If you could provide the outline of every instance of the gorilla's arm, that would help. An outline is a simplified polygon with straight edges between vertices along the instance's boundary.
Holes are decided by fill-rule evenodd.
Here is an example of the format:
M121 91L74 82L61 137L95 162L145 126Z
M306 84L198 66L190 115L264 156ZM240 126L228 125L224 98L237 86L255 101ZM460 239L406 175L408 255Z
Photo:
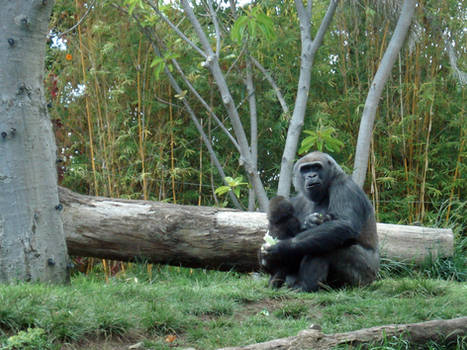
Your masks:
M371 205L362 190L352 181L347 176L343 176L332 183L329 189L329 203L328 212L333 219L306 230L300 233L293 238L284 240L273 246L267 251L272 261L278 259L283 260L289 257L299 257L305 255L323 254L351 244L355 243L362 229L372 212Z

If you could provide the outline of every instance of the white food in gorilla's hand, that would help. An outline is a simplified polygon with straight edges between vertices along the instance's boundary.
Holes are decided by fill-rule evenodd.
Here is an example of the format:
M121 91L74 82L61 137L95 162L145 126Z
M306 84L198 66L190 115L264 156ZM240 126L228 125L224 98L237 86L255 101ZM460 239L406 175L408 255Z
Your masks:
M265 243L264 242L261 248L263 251L272 246L278 243L280 241L276 238L272 237L269 233L269 231L267 231L263 238Z

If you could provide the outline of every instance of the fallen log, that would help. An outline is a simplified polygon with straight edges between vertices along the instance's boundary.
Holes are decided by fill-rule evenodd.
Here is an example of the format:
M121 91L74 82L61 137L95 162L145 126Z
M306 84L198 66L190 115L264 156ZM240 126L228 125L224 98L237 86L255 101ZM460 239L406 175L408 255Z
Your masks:
M286 338L276 339L271 341L238 347L229 347L218 350L301 350L310 349L319 350L330 349L340 345L357 346L363 344L379 343L386 339L390 339L394 337L406 339L412 344L425 344L430 341L445 344L454 343L455 346L458 337L467 337L467 316L448 320L436 320L418 323L380 326L344 333L326 334L322 333L319 327L313 326L310 329L302 331L296 336Z
M137 200L128 200L81 195L60 187L59 192L63 211L62 215L69 255L94 257L125 261L138 260L154 263L159 263L226 270L253 271L258 269L257 253L267 229L267 220L264 213L254 212L244 212L228 209L210 207L175 205L166 203ZM453 234L451 230L399 225L377 224L382 256L398 260L422 261L429 256L451 256L453 252Z

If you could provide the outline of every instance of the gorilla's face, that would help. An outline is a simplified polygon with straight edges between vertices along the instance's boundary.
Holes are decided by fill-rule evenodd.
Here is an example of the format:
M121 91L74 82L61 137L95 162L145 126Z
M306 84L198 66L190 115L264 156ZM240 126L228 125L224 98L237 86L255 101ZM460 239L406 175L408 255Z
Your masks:
M333 178L334 174L340 170L336 168L335 161L329 156L320 152L313 152L298 160L294 168L294 183L296 190L302 193L307 198L315 202L321 202L323 199L328 197L328 188Z
M318 202L326 195L328 185L327 182L327 170L324 166L321 161L314 161L312 162L304 163L300 165L298 169L300 176L302 180L302 190L305 195L313 201Z

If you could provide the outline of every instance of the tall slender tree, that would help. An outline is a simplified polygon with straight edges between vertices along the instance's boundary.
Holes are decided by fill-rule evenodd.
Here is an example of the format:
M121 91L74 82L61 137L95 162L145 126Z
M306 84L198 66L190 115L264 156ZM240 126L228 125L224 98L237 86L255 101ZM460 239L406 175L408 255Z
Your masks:
M366 176L372 132L377 109L383 89L388 79L394 64L402 47L410 27L413 15L415 10L416 0L405 0L402 6L398 22L387 48L372 82L366 99L359 130L354 166L354 171L352 177L357 184L362 187Z

